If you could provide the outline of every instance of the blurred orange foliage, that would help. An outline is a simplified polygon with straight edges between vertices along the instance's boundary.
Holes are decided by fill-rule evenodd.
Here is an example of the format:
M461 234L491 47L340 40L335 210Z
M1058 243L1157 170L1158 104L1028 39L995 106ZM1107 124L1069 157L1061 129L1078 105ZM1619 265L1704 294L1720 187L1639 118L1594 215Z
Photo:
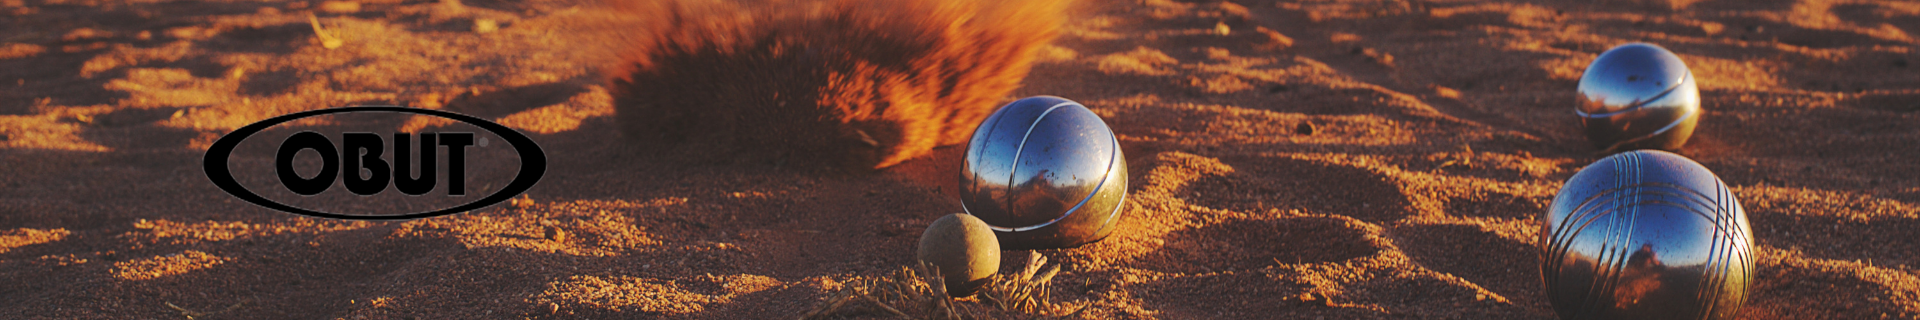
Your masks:
M683 0L650 1L614 0L613 6L637 18L629 42L621 44L620 64L609 76L619 122L630 140L705 161L764 161L881 168L927 153L936 146L963 143L984 117L996 108L1027 74L1037 51L1059 34L1067 1L1047 0L868 1L858 0L748 1Z

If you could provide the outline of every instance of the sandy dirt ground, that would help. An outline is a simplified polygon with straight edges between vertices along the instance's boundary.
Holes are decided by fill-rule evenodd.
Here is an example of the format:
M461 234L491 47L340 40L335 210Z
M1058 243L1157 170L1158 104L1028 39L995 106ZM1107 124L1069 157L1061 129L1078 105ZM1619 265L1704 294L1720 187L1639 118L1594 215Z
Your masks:
M875 173L810 170L762 163L690 164L660 159L622 143L602 70L609 54L597 47L596 4L560 0L370 1L0 0L0 319L170 319L793 318L856 278L881 275L908 263L921 229L939 215L962 211L954 186L960 150L949 145ZM1680 55L1698 77L1706 112L1684 153L1719 174L1749 211L1758 265L1744 319L1914 319L1920 313L1920 114L1920 2L1856 0L1260 1L1088 1L1070 8L1061 36L1045 49L1013 97L1046 94L1078 99L1107 120L1122 142L1132 181L1123 223L1113 237L1081 248L1039 251L1065 267L1053 287L1056 302L1092 305L1087 318L1553 319L1540 287L1537 220L1564 179L1599 157L1575 126L1573 89L1586 63L1611 46L1636 41L1659 43ZM454 111L496 121L531 135L552 158L550 170L524 201L449 216L398 222L337 221L276 212L240 201L212 185L200 167L204 151L216 138L243 125L280 114L356 104L389 104ZM318 39L309 14L339 42Z

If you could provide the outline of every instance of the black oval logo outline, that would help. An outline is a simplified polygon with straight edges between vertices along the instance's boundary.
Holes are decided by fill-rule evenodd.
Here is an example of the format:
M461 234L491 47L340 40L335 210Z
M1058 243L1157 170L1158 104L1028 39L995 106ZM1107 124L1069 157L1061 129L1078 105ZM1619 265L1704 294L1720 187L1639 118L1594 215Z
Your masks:
M347 107L312 110L273 117L247 125L228 133L210 145L203 159L203 169L211 181L224 191L245 201L268 208L295 214L317 217L350 220L405 220L434 217L477 209L506 201L528 190L544 176L547 164L545 153L530 137L508 127L481 118L439 110L409 108L396 106L351 106ZM228 167L230 155L246 138L277 125L299 119L330 114L352 112L391 112L419 114L446 118L471 124L493 133L504 140L515 149L521 159L520 170L506 186L481 199L454 207L440 210L393 215L365 216L323 212L295 207L270 200L247 189L234 179Z

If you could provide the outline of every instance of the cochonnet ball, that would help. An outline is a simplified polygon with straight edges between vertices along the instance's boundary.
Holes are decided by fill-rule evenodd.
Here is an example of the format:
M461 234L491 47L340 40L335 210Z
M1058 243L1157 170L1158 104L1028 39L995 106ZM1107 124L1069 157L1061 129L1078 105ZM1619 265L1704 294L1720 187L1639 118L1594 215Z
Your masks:
M998 271L1000 260L1000 247L990 228L978 218L967 214L951 214L935 220L922 235L917 250L917 260L929 262L939 268L946 290L950 296L960 297L970 295L986 284L990 277Z

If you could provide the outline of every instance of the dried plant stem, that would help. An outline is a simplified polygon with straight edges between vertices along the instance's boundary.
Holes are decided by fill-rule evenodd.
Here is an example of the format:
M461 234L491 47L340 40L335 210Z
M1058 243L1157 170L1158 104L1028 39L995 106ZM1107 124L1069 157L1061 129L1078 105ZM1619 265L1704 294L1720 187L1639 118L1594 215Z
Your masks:
M1091 308L1092 303L1084 303L1062 315L1054 310L1067 307L1049 302L1049 283L1062 271L1059 265L1048 266L1045 256L1031 252L1026 265L1015 274L995 275L977 294L978 300L957 299L948 295L939 269L932 264L922 263L916 266L902 266L891 274L875 278L865 278L851 281L846 288L835 293L820 306L800 317L806 319L827 317L858 301L872 304L884 313L907 319L936 319L951 320L974 319L1064 319L1078 317ZM980 309L983 305L991 308Z

